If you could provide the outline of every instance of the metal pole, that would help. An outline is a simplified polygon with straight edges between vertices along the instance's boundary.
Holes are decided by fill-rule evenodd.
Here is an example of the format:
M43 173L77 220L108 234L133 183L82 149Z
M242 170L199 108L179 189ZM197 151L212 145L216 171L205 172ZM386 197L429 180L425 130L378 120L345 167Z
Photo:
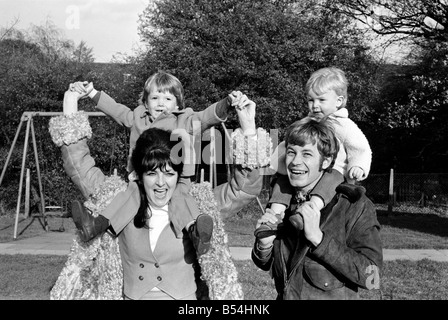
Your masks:
M258 204L261 209L261 210L264 215L265 211L263 205L262 205L260 200L259 199L257 195L256 199Z
M217 167L216 144L216 137L214 134L213 145L213 160L214 158L213 166L213 174L214 180L213 178L213 183L212 187L215 188L217 185L218 176L217 173ZM219 131L218 132L219 134Z
M41 203L41 210L44 222L45 230L48 231L48 226L47 221L45 215L45 201L42 183L40 168L39 163L37 146L33 121L33 120L32 116L30 120L31 122L31 131L33 146L35 158L36 168L38 180L39 188Z
M14 148L20 132L24 120L22 116L18 128L11 147L9 152L4 166L2 172L0 179L0 185L1 185L9 162Z
M28 218L30 214L30 170L28 167L26 170L26 177L25 182L26 180L25 187L25 218Z
M389 197L388 214L391 213L392 213L393 202L394 200L393 192L394 186L393 188L394 182L394 169L391 169L390 172L389 189Z
M215 136L214 127L211 127L210 130L210 159L209 176L209 180L212 187L213 189L214 183L213 171L214 159L214 138Z
M23 116L29 117L40 116L57 116L65 114L62 112L47 112L29 111L25 111L24 113L23 111ZM85 112L87 115L92 116L107 116L102 112Z
M18 221L20 209L20 205L22 192L23 180L24 173L26 160L27 150L29 135L31 121L29 120L32 118L28 118L27 121L26 133L25 138L25 142L23 152L22 165L20 179L19 183L19 187L17 203L16 214L14 232L14 237L12 238L16 239L17 237L17 231Z

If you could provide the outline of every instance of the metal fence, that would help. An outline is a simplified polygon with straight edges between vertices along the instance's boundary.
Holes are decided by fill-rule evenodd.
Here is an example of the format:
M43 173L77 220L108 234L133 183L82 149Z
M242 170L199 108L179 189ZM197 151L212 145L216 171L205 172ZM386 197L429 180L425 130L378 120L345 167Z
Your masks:
M394 203L406 203L412 205L426 206L430 205L439 206L448 206L448 173L423 173L419 174L399 173L393 173L393 199ZM378 203L387 203L389 200L389 187L391 174L371 174L366 180L360 183L366 188L366 193L373 202Z
M392 199L395 204L405 203L410 205L421 206L439 206L448 208L448 173L424 173L420 174L396 173L393 176L393 194ZM389 201L389 190L391 174L371 174L368 178L359 184L366 188L366 194L374 203L381 204L387 204ZM269 196L270 182L270 176L265 176L263 188L260 198L267 200Z

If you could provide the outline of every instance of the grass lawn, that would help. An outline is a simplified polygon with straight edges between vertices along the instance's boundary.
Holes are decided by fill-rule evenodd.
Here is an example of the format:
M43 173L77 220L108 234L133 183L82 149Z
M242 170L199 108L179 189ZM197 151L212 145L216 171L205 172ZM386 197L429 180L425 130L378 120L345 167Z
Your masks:
M48 300L50 291L67 259L67 256L33 255L0 255L0 299L5 300Z
M420 261L411 261L401 260L384 262L384 266L381 277L380 290L360 290L360 298L363 300L448 300L448 263L436 262L425 259ZM273 280L269 277L268 273L261 270L254 266L253 261L235 261L239 274L239 278L242 283L245 299L250 300L274 300L276 296Z
M448 214L435 210L415 208L410 208L402 206L395 208L391 214L387 214L387 207L382 206L378 206L377 211L377 216L382 228L381 235L384 249L448 249ZM225 220L225 227L228 233L230 246L252 246L254 241L253 233L257 220L262 215L261 210L256 202L254 201L235 216Z
M33 217L25 219L23 215L19 215L17 227L17 239L21 239L30 238L46 232L44 228L44 222L43 218ZM0 217L0 243L9 242L14 240L15 215L5 215ZM46 220L48 224L48 230L51 232L69 231L75 229L75 228L72 218L61 218L58 216L49 216Z
M361 290L360 297L364 300L448 300L448 263L425 260L418 261L386 261L382 272L380 289L371 291ZM66 260L66 256L36 255L0 255L0 300L48 300L50 290L57 278ZM235 261L240 281L243 288L245 300L275 300L276 294L273 282L268 273L256 268L251 261Z
M385 261L381 276L380 290L366 291L361 289L360 298L366 300L448 300L448 263L425 260L418 261ZM384 248L392 249L421 248L448 249L448 216L443 213L432 211L423 212L406 208L398 208L391 214L387 215L387 208L379 207L377 211L379 220L382 226L381 234ZM49 291L61 270L66 260L66 256L24 255L0 255L0 300L49 300ZM268 273L256 268L251 261L235 261L246 300L273 300L276 296L273 282ZM258 204L254 201L236 216L225 220L225 227L228 233L230 246L252 246L254 240L253 232L256 221L261 214ZM27 238L45 232L39 219L26 219L20 217L18 225L18 238ZM0 242L12 242L15 222L15 216L0 216ZM59 231L63 228L71 231L74 227L71 218L49 217L47 221L52 232Z

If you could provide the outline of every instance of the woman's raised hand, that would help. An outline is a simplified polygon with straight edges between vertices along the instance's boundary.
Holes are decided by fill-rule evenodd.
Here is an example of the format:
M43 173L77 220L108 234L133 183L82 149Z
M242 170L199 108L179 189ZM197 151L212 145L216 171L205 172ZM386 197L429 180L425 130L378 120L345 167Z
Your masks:
M72 114L78 111L78 101L83 95L73 89L73 84L70 84L68 89L65 93L64 95L63 106L63 111L64 115L67 115Z
M245 95L243 93L235 103L235 106L239 121L244 134L245 135L255 135L256 133L255 117L256 109L256 104Z

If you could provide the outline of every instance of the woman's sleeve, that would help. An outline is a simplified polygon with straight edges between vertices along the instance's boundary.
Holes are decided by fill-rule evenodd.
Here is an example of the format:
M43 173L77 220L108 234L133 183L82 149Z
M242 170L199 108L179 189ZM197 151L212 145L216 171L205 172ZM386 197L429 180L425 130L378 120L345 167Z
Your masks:
M247 205L259 195L262 189L263 178L258 169L243 168L242 166L236 166L234 174L230 181L214 188L214 194L222 217L225 218L233 215L239 212L243 207Z
M64 169L67 174L75 185L78 187L82 194L86 199L93 193L96 187L104 181L105 177L103 173L99 168L95 166L95 160L91 157L89 148L87 144L87 140L82 140L78 142L67 146L65 145L61 147L62 156Z
M232 140L230 154L232 155L235 170L231 180L227 183L218 186L214 189L215 197L222 215L224 218L235 214L257 197L261 192L263 180L261 170L266 171L262 168L269 166L270 159L272 152L272 142L268 133L261 128L258 128L254 136L245 136L242 130L238 129L231 134Z
M50 120L50 132L53 142L61 148L64 169L69 177L78 188L86 199L92 194L95 188L105 180L105 176L99 168L95 166L95 162L90 153L90 150L87 144L87 139L91 138L91 128L89 123L87 114L81 111L71 115L66 115L55 117Z

